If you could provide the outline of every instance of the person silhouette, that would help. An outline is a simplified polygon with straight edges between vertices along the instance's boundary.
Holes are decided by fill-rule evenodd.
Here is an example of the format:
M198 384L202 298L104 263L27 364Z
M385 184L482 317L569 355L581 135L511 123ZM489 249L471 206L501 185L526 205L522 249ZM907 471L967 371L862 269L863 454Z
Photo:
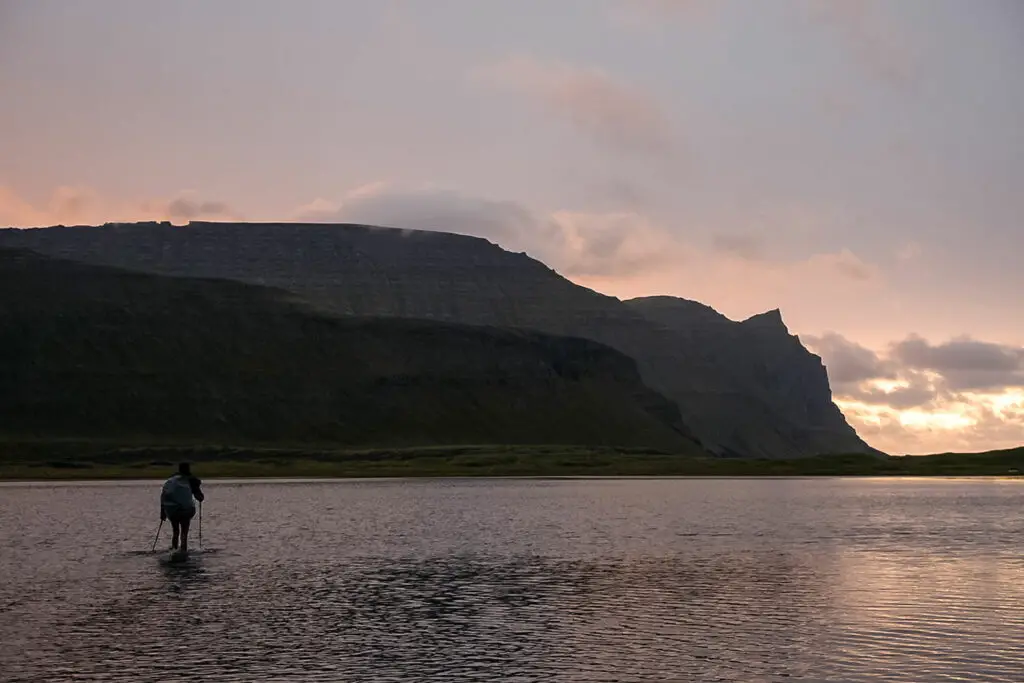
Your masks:
M195 499L201 502L206 498L201 488L201 480L192 475L189 462L179 463L178 471L163 483L160 498L160 521L170 520L172 528L172 543L171 548L175 550L179 548L179 537L181 555L188 552L188 535L191 521L196 513Z

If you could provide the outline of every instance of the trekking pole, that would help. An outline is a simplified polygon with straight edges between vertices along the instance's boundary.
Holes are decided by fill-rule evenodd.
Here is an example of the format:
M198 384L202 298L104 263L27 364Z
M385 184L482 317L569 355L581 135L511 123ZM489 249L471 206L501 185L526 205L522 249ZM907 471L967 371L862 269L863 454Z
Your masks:
M161 529L162 529L163 519L161 519L156 535L154 539L153 545L151 549L151 553L155 548L156 544L158 540Z
M202 550L202 501L199 501L199 542L200 550Z

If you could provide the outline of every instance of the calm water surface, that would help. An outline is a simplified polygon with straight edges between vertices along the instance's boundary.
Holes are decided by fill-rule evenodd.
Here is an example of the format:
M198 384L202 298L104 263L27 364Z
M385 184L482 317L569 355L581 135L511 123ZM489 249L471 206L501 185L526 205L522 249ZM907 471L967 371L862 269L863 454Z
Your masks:
M158 482L0 486L0 679L7 681L842 681L1024 681L1024 483L1008 481L829 479L828 480L438 480L314 482L207 482L202 552L183 565L167 565L159 552L170 544L165 524L156 555L149 552L158 524Z

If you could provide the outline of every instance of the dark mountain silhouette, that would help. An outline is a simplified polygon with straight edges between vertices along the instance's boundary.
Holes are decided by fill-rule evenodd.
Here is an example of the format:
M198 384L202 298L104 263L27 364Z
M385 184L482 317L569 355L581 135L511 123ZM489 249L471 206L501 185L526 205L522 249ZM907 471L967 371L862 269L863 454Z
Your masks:
M628 300L626 304L653 322L672 330L678 340L678 349L690 358L704 358L699 368L701 390L692 389L694 377L688 378L688 384L661 384L662 391L676 399L688 422L704 426L697 434L710 443L724 443L740 453L762 452L783 453L794 447L799 453L876 452L865 448L832 399L826 372L820 358L807 350L795 335L790 334L777 308L736 323L701 303L670 297L651 297ZM767 427L758 431L749 430L750 423Z
M53 259L23 250L0 249L0 436L7 438L84 438L131 442L388 446L476 444L558 444L652 448L675 453L704 454L684 433L676 405L642 384L633 359L591 340L556 337L533 332L394 318L342 318L312 308L288 292L224 280L174 278Z
M854 432L833 402L824 365L787 331L777 310L736 323L701 304L671 297L657 297L624 302L571 283L548 267L524 254L508 252L484 239L453 234L353 225L303 224L243 224L193 222L185 226L153 223L0 231L0 246L23 247L72 260L176 276L229 279L284 289L326 311L348 315L410 318L522 329L595 340L634 357L644 382L677 403L686 426L712 453L779 458L831 453L873 452Z

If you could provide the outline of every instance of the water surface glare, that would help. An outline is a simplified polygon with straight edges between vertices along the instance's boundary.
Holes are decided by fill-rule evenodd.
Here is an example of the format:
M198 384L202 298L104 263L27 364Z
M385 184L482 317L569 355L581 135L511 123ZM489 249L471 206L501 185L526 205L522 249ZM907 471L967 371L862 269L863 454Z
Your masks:
M155 554L149 551L158 527L158 482L0 485L0 681L764 681L1024 681L1024 483L1006 480L839 479L498 480L208 481L202 528L204 551L179 566L162 561L171 536L165 524ZM198 519L190 543L198 548Z

